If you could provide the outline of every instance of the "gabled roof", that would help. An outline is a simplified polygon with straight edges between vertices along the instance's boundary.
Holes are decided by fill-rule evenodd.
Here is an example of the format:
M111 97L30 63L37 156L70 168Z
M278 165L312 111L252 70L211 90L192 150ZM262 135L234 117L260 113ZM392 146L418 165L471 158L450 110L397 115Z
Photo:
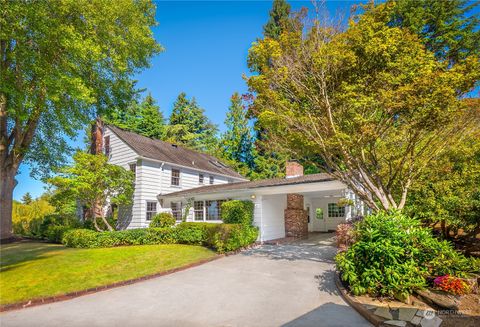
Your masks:
M222 163L216 158L210 155L191 150L184 147L173 144L156 139L149 138L132 132L127 131L113 125L105 125L116 135L142 157L160 161L176 165L187 167L198 170L208 172L214 174L223 175L245 180L247 179L229 167Z
M234 183L211 185L199 187L166 194L159 196L162 198L174 198L213 193L243 190L247 190L268 187L280 186L311 183L333 181L337 179L326 173L320 173L318 174L313 174L290 178L277 178Z

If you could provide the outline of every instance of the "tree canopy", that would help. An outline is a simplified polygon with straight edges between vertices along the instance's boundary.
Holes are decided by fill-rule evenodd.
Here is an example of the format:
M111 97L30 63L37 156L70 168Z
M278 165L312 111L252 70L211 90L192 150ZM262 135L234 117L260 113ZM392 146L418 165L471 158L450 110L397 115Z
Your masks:
M97 222L97 218L101 218L109 230L113 229L105 218L105 206L113 204L119 206L126 206L131 204L134 190L134 176L132 172L127 170L122 167L108 163L108 158L102 154L94 155L79 151L73 156L74 162L71 166L64 167L60 170L58 175L48 180L49 183L55 187L55 197L65 200L77 200L90 211L90 217L93 221L96 228L99 229Z
M0 212L2 226L1 239L11 236L11 219L12 195L15 184L14 178L21 162L30 162L34 173L46 173L63 162L70 150L64 136L73 137L96 115L101 115L113 107L125 108L132 96L134 84L130 78L141 69L148 66L150 57L162 50L153 37L151 27L155 25L155 8L150 0L122 0L114 1L92 0L48 0L44 1L3 1L0 16Z
M180 93L175 102L173 108L169 121L169 126L167 127L165 139L170 142L179 144L197 150L210 153L215 151L217 144L217 140L216 135L218 130L216 125L211 122L205 114L204 110L198 104L195 98L188 99L185 93Z
M373 209L404 208L410 185L431 161L439 156L445 146L458 141L476 121L459 97L472 88L479 77L479 58L470 56L454 64L437 60L433 53L427 50L419 37L406 29L386 24L385 19L393 10L391 4L367 5L364 13L351 22L345 32L330 26L324 26L317 20L304 34L302 29L284 32L278 40L266 38L255 43L249 52L249 60L261 65L261 73L248 78L248 86L257 95L252 107L261 126L268 131L268 142L292 154L322 157L327 170L349 186Z

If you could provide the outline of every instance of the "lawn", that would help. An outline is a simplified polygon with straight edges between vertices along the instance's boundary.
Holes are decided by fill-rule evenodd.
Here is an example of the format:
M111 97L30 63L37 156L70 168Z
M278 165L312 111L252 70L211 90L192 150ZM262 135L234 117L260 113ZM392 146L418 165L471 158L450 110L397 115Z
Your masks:
M0 246L0 304L3 305L38 298L63 294L74 291L78 291L153 274L182 266L215 256L213 251L199 246L181 245L150 245L92 249L73 249L59 245L35 242L24 242L4 245Z

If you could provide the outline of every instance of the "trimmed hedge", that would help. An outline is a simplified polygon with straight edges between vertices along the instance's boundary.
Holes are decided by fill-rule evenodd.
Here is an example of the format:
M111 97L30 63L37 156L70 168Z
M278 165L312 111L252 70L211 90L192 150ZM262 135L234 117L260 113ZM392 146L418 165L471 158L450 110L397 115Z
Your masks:
M151 228L162 228L171 227L175 225L176 221L172 214L171 214L167 212L163 212L163 213L156 214L152 219L149 226Z
M77 229L65 231L63 234L62 243L68 247L81 248L87 248L110 247L132 245L163 244L173 244L177 243L195 245L203 245L214 249L220 253L237 250L255 242L258 236L258 229L255 227L236 224L194 223L182 223L175 227L138 229L120 231L102 232L97 232L86 229Z
M223 203L221 207L221 217L224 223L229 224L241 224L250 226L253 222L254 206L253 202L248 200L231 200Z

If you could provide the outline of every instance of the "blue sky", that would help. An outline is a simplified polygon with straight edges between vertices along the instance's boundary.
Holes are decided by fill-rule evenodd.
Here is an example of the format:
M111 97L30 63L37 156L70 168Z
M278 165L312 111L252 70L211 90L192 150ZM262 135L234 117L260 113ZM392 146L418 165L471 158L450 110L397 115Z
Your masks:
M223 130L223 123L231 95L235 92L245 93L247 89L241 75L249 73L246 61L248 50L253 42L262 35L262 29L268 18L271 1L155 1L157 6L156 17L159 25L153 29L156 40L165 47L165 51L151 60L151 67L136 76L139 87L147 89L157 101L166 118L170 114L174 100L181 91L186 92L188 96L196 98L198 102L205 110L209 118ZM17 179L18 184L14 191L14 199L20 199L27 191L37 198L44 190L44 183L29 177L29 165L22 165ZM356 1L328 1L327 8L333 14L338 11L347 11ZM311 1L289 1L293 9L299 9L303 6L312 8ZM78 140L69 140L74 146L82 147L83 135L79 135Z

